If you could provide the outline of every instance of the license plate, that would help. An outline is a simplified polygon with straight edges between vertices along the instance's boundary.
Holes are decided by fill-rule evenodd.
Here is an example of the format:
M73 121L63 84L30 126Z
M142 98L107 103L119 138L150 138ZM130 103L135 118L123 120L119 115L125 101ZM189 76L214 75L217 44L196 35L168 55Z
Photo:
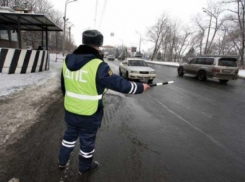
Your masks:
M229 69L223 69L223 72L226 73L231 73L233 71Z
M145 78L141 78L140 80L144 82L149 80Z

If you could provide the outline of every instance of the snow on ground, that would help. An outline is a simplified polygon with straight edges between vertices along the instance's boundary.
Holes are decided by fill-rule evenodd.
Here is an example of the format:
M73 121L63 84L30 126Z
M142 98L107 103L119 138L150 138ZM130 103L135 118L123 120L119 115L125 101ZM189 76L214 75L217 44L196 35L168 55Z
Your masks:
M175 62L166 62L152 61L147 60L146 62L148 63L155 64L163 65L177 67L179 66L179 63ZM238 77L245 78L245 70L240 69L238 75L240 76Z
M23 74L0 74L0 140L0 150L5 148L7 141L9 144L14 142L23 136L23 132L37 122L39 117L43 112L48 107L54 102L62 97L60 86L60 77L62 66L62 59L56 62L51 55L50 70L37 73Z
M15 91L19 91L23 90L26 86L34 85L37 86L45 83L47 80L52 78L59 73L60 73L62 65L62 57L60 54L58 57L57 62L55 62L55 58L56 58L54 54L51 54L50 57L50 70L36 73L22 74L4 74L0 73L0 97L8 95L15 92Z
M245 70L239 70L239 76L245 78Z
M147 63L156 64L169 66L178 67L179 65L179 63L175 62L166 62L154 61L146 60Z

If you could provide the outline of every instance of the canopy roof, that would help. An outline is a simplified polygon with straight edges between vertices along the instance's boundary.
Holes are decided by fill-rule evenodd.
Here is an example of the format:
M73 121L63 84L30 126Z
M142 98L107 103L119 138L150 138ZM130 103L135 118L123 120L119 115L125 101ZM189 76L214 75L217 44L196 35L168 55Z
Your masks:
M44 15L42 14L38 14L20 13L16 13L0 12L0 25L4 25L14 30L18 30L19 27L21 29L19 30L32 31L43 31L41 30L50 31L61 31L63 30L56 25ZM20 27L17 26L19 25Z

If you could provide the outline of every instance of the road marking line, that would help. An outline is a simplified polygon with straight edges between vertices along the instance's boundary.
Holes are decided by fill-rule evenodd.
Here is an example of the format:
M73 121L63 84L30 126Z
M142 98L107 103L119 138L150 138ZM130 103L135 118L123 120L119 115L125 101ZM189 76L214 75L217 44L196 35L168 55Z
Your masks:
M150 97L156 102L160 104L162 106L169 112L176 116L178 118L183 121L194 129L198 131L203 134L208 138L214 143L219 146L226 149L227 151L228 149L226 147L216 140L211 136L206 133L192 124L188 121L176 113L172 110L170 109L165 105L161 102L152 97L152 96L148 94L146 94Z

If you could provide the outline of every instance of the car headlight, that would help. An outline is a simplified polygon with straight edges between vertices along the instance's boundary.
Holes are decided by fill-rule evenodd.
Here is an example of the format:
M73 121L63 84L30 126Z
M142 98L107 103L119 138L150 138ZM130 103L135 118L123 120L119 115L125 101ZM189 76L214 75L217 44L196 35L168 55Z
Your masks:
M137 71L131 71L131 73L140 73Z
M148 73L152 74L155 74L155 71L151 71Z

